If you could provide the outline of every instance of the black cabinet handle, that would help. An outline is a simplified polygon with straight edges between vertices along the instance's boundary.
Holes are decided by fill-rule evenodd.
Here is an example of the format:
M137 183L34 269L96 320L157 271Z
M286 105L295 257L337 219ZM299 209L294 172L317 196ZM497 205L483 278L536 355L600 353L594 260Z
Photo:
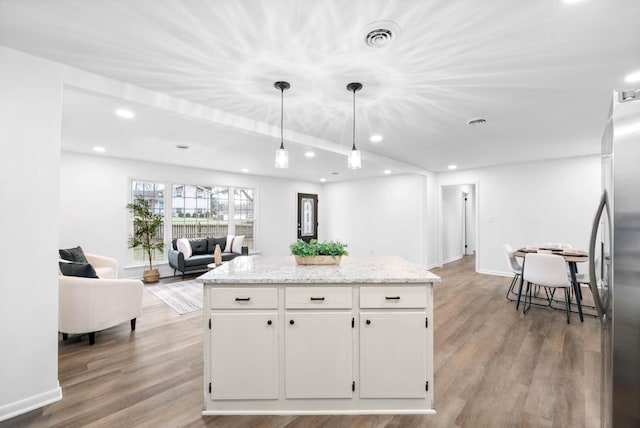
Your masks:
M386 296L385 299L388 300L399 300L400 298L400 296Z
M313 301L323 301L326 299L323 297L310 297L310 300Z
M370 325L371 324L371 320L367 319L366 322L367 325Z
M268 325L272 325L272 321L270 320L268 320L267 323Z
M236 296L235 301L250 301L250 297L244 298L237 297Z
M293 319L292 318L289 322L291 326L292 325L295 323Z

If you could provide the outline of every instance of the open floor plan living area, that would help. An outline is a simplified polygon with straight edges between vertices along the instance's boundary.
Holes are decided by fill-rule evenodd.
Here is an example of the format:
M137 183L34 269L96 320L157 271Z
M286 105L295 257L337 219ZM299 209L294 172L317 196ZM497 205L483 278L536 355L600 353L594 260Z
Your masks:
M0 0L0 138L5 156L0 176L5 242L0 284L0 332L6 343L0 354L0 427L600 427L640 426L640 217L637 189L640 149L640 3L634 0L545 0L514 5L505 1L259 0L226 1Z
M89 426L282 427L358 427L546 426L599 426L599 396L597 390L600 348L598 320L589 316L582 325L565 324L559 312L536 308L525 315L504 298L510 278L475 273L475 257L466 256L432 271L443 278L435 287L434 311L436 415L400 415L214 416L201 416L203 363L202 310L179 315L153 293L146 291L139 327L132 333L126 323L103 332L93 347L88 346L86 338L72 337L59 348L59 378L66 395L62 401L15 418L12 426L51 427Z

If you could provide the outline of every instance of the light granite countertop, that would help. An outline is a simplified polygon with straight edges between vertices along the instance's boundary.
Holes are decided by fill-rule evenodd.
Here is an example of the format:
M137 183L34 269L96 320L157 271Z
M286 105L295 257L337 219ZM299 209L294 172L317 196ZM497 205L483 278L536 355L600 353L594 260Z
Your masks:
M196 281L208 284L351 284L355 283L374 284L402 284L439 282L441 278L430 272L422 265L411 263L400 257L394 256L348 256L342 257L341 265L297 265L294 256L254 256L238 257L198 277Z

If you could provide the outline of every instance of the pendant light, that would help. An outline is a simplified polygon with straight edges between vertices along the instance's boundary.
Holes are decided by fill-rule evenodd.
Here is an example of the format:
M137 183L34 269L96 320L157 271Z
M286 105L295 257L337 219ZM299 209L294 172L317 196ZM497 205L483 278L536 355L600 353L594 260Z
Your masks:
M355 115L355 93L363 88L361 83L354 82L348 84L346 89L353 92L353 143L352 148L348 155L348 168L353 169L361 169L361 154L357 149L355 143L356 116Z
M290 88L290 84L285 81L278 81L274 83L275 88L279 89L281 92L281 142L280 147L276 150L275 155L275 168L288 168L288 151L285 149L283 139L283 95L284 91Z

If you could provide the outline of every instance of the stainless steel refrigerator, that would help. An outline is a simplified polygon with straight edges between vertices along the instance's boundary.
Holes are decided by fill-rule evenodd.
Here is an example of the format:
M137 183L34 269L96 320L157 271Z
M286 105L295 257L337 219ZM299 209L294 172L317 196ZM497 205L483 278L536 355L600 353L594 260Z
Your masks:
M594 221L590 245L590 287L601 323L602 340L601 427L640 427L640 90L614 91L610 113L602 140L602 197Z

